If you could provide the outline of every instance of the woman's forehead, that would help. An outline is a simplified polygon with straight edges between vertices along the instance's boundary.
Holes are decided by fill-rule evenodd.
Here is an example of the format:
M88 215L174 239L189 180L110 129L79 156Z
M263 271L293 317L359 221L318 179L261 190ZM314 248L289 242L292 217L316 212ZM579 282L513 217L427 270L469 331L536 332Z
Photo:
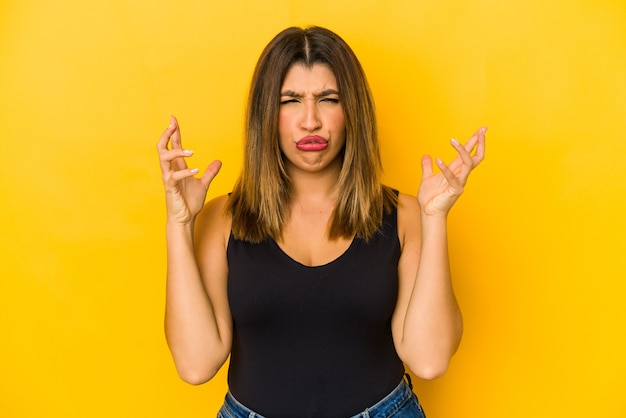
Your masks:
M321 63L317 63L310 66L305 66L304 64L296 63L290 67L286 74L282 85L281 92L291 92L299 94L304 93L318 94L324 91L331 90L338 90L336 79L334 73L328 65Z

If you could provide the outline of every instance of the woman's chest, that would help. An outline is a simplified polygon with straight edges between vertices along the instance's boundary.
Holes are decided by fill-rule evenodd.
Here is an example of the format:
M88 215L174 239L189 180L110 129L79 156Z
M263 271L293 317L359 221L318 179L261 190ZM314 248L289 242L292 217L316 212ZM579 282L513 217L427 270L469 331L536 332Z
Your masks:
M229 269L228 284L229 302L234 321L239 327L245 324L267 326L268 323L299 323L344 320L353 322L388 321L393 313L397 298L399 245L395 239L366 243L359 239L352 240L341 253L326 264L311 267L304 265L283 250L275 241L269 240L259 244L252 244L234 240L229 243L228 254Z

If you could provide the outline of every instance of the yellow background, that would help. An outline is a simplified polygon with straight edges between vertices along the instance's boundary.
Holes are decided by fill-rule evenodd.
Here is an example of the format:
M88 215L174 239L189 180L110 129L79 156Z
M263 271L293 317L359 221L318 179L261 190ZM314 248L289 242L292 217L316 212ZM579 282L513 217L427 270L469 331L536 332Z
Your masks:
M420 175L419 158L424 152L451 159L450 136L465 140L478 126L489 125L487 159L472 176L467 191L450 216L454 281L466 322L464 341L446 376L433 382L416 382L416 390L430 418L607 417L625 417L626 337L625 174L626 140L626 3L622 0L553 0L255 1L163 1L3 0L0 4L0 180L0 417L213 417L226 391L225 369L210 383L195 388L178 380L163 337L164 275L164 207L155 144L172 113L180 119L186 146L197 152L191 161L202 167L216 157L225 164L209 195L229 192L240 167L242 117L247 87L258 54L271 37L286 26L316 24L335 30L352 45L367 71L379 111L387 183L412 194L416 191Z

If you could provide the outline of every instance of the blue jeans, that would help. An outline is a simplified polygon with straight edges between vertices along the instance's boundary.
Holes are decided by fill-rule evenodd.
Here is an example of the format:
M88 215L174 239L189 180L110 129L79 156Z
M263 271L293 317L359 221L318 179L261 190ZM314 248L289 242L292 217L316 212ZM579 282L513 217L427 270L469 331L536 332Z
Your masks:
M412 390L412 384L409 374L406 375L407 381L403 379L399 385L389 394L377 403L351 418L425 418L425 415L419 402ZM267 418L247 408L236 400L229 391L222 407L218 412L217 418Z

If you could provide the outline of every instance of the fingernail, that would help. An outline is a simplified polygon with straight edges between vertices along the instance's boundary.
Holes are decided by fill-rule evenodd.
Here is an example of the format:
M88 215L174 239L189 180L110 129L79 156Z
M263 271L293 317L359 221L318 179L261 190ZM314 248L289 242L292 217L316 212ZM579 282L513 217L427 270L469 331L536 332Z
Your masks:
M435 160L438 165L443 165L443 161L439 158L435 158L437 159Z
M482 127L481 130L482 133L485 133L488 129L488 127Z
M193 151L191 150L183 150L183 154L185 155L189 155L189 156L193 154Z
M191 170L190 168L190 173L193 174L197 174L199 171L199 169L197 168L192 168Z
M455 138L451 138L451 140L450 140L452 144L457 145L459 145L458 139L457 141Z

